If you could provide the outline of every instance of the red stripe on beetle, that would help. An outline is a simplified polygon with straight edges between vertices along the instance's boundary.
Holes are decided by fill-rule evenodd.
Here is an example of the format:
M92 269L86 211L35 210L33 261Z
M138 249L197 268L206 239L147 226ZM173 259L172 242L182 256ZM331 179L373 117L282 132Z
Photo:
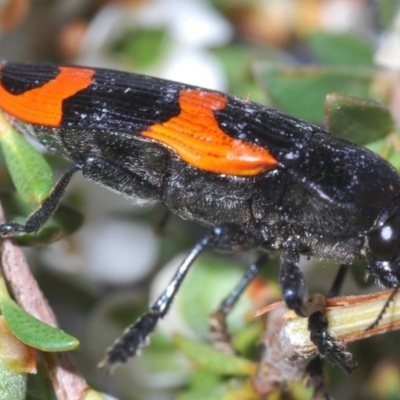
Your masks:
M74 95L78 92L90 86L93 81L94 69L64 67L60 66L58 76L43 85L20 94L12 94L0 84L0 108L15 117L23 121L34 124L39 125L55 127L60 127L62 119L62 101Z
M198 90L181 90L179 96L180 114L163 123L151 125L148 130L142 132L143 136L153 139L170 147L185 161L196 168L211 172L230 175L245 176L253 176L278 167L278 161L264 148L249 142L233 138L223 131L215 118L214 111L223 110L229 100L219 93L205 92Z

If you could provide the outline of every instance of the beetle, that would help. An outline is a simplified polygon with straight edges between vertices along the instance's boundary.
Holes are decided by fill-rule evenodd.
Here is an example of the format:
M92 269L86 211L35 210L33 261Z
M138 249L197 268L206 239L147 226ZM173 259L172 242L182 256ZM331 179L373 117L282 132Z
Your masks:
M398 288L400 275L400 178L395 169L382 158L363 147L338 138L321 128L268 107L224 93L142 75L104 69L48 64L3 62L0 66L0 107L19 131L35 138L47 148L73 162L38 209L22 224L11 222L0 225L0 236L5 237L39 230L56 209L74 172L81 171L86 178L131 198L144 202L159 202L183 219L192 220L208 227L208 233L194 246L178 269L170 284L146 313L108 350L105 362L108 366L125 361L145 346L159 319L165 316L178 289L194 260L207 247L226 252L239 252L258 248L263 255L247 271L232 293L222 304L219 312L225 316L248 283L255 277L270 251L280 254L279 284L286 305L300 316L310 317L311 336L323 356L347 372L352 370L347 352L329 335L327 323L323 316L323 301L308 302L306 282L299 266L300 255L332 260L347 266L357 260L367 260L366 272L387 288Z

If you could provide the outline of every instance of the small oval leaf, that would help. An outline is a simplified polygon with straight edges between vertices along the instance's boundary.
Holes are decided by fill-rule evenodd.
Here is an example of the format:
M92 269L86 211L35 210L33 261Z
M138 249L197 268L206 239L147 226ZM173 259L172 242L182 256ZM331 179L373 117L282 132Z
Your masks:
M242 357L226 354L212 347L177 334L173 339L176 346L197 365L216 374L225 375L234 375L251 376L255 374L257 369L257 364L250 361Z
M327 94L325 102L326 120L326 126L328 130L337 136L362 145L375 141L384 137L394 129L395 125L394 121L388 108L383 104L379 102L371 100L357 98L334 93Z
M75 338L59 329L50 326L40 321L32 316L21 308L12 300L8 298L0 298L0 307L6 323L8 327L19 340L27 345L40 350L48 352L53 352L66 351L74 349L79 345L79 341Z
M373 63L374 49L371 43L366 40L363 36L350 33L315 32L306 39L307 43L315 57L320 61L326 64L342 66L346 65L350 66L369 67L373 67Z
M22 199L27 203L32 202L41 203L49 194L54 184L52 170L45 160L42 155L17 132L10 126L2 113L0 113L0 142L9 172L16 188Z
M15 238L15 242L22 246L42 246L50 244L55 242L61 239L64 235L62 229L54 226L48 226L50 227L45 227L41 229L36 233L24 234Z
M360 70L356 68L344 67L303 67L276 65L272 63L265 62L263 63L258 63L255 72L258 80L275 106L291 115L307 120L313 123L320 123L324 118L324 101L327 94L333 92L337 92L348 95L364 98L371 97L371 87L376 73L372 70Z

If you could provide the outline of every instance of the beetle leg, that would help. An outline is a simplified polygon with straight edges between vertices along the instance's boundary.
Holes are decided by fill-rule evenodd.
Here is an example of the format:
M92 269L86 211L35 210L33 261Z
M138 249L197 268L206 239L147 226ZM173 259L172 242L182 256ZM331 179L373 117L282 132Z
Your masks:
M133 325L129 326L117 340L107 350L105 359L99 364L99 368L105 366L108 370L118 363L125 363L129 358L138 354L141 349L149 344L149 336L154 330L159 319L165 316L174 297L185 276L192 264L210 242L212 239L212 234L209 234L196 244L185 258L181 264L167 287L164 291L151 307L149 312L142 315Z
M330 298L339 296L340 293L344 283L345 278L349 270L349 266L346 264L341 264L333 282L327 297Z
M297 315L305 317L309 316L314 310L310 312L307 300L307 290L305 278L298 265L298 261L299 257L291 255L281 259L281 263L279 273L279 283L283 297L288 308L295 311Z
M321 356L325 358L333 364L338 366L341 370L348 374L358 368L358 363L350 364L352 356L351 353L347 352L345 345L335 339L328 331L328 322L324 313L323 310L318 310L309 316L308 326L311 332L310 337L312 342L316 345ZM332 297L337 296L340 292L346 275L348 270L348 265L342 264L339 269L328 295L328 297Z
M267 262L269 258L268 254L265 253L250 265L246 272L238 283L226 298L221 303L217 309L210 316L210 332L213 343L215 347L227 353L231 354L235 353L231 343L231 337L227 328L226 321L227 316L231 311L244 291L259 273L261 266Z
M312 386L314 390L313 398L321 398L330 399L330 397L324 382L324 376L323 371L325 362L323 357L320 355L309 362L306 370L307 378L307 386ZM327 322L323 312L319 311L314 313L312 318L309 319L309 328L311 332L319 332L316 334L314 333L313 341L321 351L320 347L324 347L323 341L330 337L327 331ZM335 297L339 295L349 268L347 264L341 264L329 292L328 297ZM313 326L313 322L320 323L316 326ZM327 347L329 343L325 343L325 347Z
M315 294L307 300L307 292L305 279L297 263L297 260L292 256L288 256L282 260L280 271L279 280L283 296L288 308L293 310L300 316L309 318L308 325L311 332L310 337L311 341L316 345L321 356L340 368L348 374L358 367L350 364L351 358L351 354L347 352L345 346L328 333L328 322L324 313L325 297L319 294ZM339 281L343 279L341 270L339 270ZM335 286L331 292L335 293L337 289Z
M328 322L323 312L324 311L317 311L310 315L308 322L308 327L311 332L310 337L311 341L316 345L321 356L326 359L331 363L339 367L344 373L349 374L359 367L357 363L351 364L352 354L347 352L344 344L334 338L328 331Z
M0 236L5 237L12 236L19 233L29 233L38 231L53 214L57 208L64 193L72 177L76 171L83 169L83 163L76 163L71 166L63 175L56 184L47 198L43 202L28 218L25 224L20 224L13 222L11 222L0 225Z
M227 250L233 250L237 246L241 246L247 243L249 236L235 224L226 224L221 226L215 227L201 240L194 246L178 268L169 284L163 292L150 308L150 311L141 316L135 323L126 329L123 333L106 352L106 358L99 364L100 368L104 366L110 370L116 363L125 363L129 358L138 354L141 349L149 344L149 336L154 330L159 319L165 316L178 290L190 268L196 259L204 250L207 246L211 246L215 248Z
M6 237L21 233L27 233L36 232L43 226L56 210L74 173L80 170L87 179L106 184L111 180L116 188L127 187L131 188L133 192L137 191L144 198L155 199L157 194L152 186L135 175L127 172L122 168L99 157L88 157L85 161L73 164L63 175L55 185L49 195L43 202L28 218L25 224L21 224L12 222L0 225L0 237Z

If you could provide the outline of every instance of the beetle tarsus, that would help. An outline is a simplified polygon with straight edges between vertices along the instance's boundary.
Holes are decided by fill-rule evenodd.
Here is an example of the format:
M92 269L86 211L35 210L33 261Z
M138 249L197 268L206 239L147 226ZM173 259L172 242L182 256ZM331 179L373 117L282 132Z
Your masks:
M145 347L150 343L149 336L153 332L160 317L159 313L152 310L151 311L141 316L133 325L129 326L117 340L107 349L105 358L99 365L100 368L105 367L109 372L117 364L125 363L129 358L139 354L140 350Z
M0 237L4 237L3 238L12 236L18 233L25 233L26 231L26 225L19 224L17 223L12 222L0 225Z
M2 225L0 225L0 237L7 237L17 234L37 232L47 221L53 214L56 210L74 173L82 169L82 163L75 163L66 171L53 188L50 194L36 210L30 215L25 224L19 224L14 222L10 222Z
M328 323L323 311L318 311L309 316L309 328L311 332L310 337L312 342L316 345L321 356L326 359L331 363L339 367L344 373L349 374L359 367L357 363L350 364L352 357L351 353L347 352L344 344L334 338L328 331Z

